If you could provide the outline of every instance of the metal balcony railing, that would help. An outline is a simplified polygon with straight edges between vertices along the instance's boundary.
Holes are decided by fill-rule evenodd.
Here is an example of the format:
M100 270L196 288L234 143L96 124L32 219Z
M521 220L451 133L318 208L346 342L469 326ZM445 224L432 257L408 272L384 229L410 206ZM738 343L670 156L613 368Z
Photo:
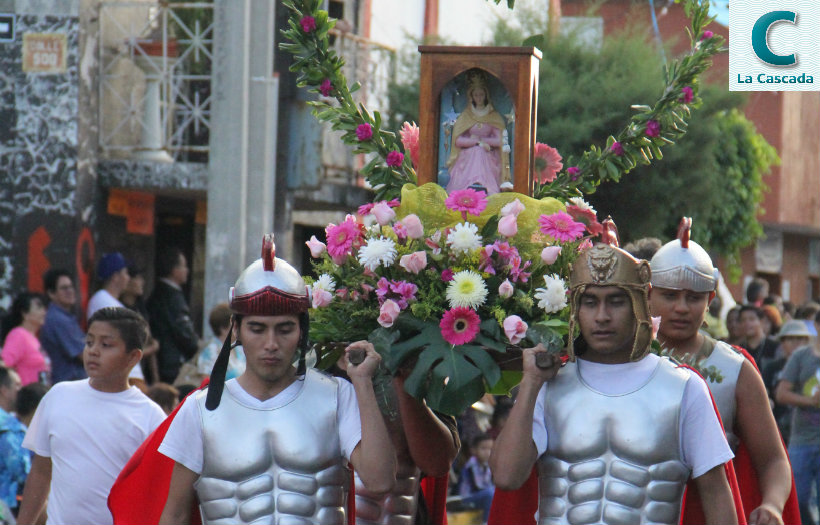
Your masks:
M141 156L157 159L164 154L170 160L207 161L210 122L212 42L214 30L212 2L158 3L132 1L128 2L100 2L99 7L99 101L99 146L104 157Z

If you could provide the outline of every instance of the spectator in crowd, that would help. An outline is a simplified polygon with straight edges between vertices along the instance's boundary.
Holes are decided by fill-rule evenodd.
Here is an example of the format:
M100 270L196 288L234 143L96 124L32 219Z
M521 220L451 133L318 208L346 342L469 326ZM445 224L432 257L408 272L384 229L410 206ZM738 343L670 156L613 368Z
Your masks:
M644 237L625 245L623 249L637 259L650 260L658 250L662 247L663 243L660 239L653 237Z
M788 301L783 301L782 305L783 311L783 320L785 321L795 319L795 314L796 310L795 306L792 302Z
M103 286L90 298L87 309L87 316L89 320L97 310L106 307L125 307L120 298L130 280L125 259L121 253L114 252L103 255L97 266L97 279ZM129 373L129 380L134 384L144 390L145 386L145 378L141 367L138 363Z
M777 358L770 362L762 372L762 377L770 398L774 400L776 387L780 379L782 370L788 359L796 349L806 346L809 342L809 333L804 323L797 320L790 320L784 324L777 336L780 346L777 352ZM791 414L790 407L774 401L773 411L779 429L784 440L788 443Z
M68 380L82 379L86 377L82 362L82 352L85 345L85 334L78 321L76 314L76 296L75 285L72 277L65 269L50 269L44 276L44 285L49 301L44 324L40 331L39 337L43 348L50 358L52 367L52 383Z
M18 391L15 406L16 415L19 421L27 427L29 426L36 410L40 402L50 388L42 383L32 383L23 387Z
M795 313L795 319L803 320L807 327L810 333L813 337L819 335L815 329L814 319L817 314L820 313L820 303L813 301L809 301L798 307Z
M120 299L124 306L138 313L148 322L149 316L145 303L144 294L145 279L142 271L135 264L129 264L127 267L129 278L128 283L122 293ZM152 384L158 380L158 370L157 353L159 349L159 343L152 335L149 330L148 340L143 350L144 352L141 364L147 384Z
M114 252L103 255L99 261L97 267L97 278L101 285L100 289L92 295L89 301L86 314L88 320L98 310L105 307L123 307L120 297L127 286L129 279L126 262L122 254L118 252Z
M487 520L495 489L492 480L492 474L488 464L492 449L494 439L486 434L479 434L473 438L470 448L471 456L461 471L459 486L459 492L463 504L484 510L483 519Z
M761 309L753 305L745 305L741 307L739 314L739 321L743 329L744 337L744 343L741 345L751 354L760 370L764 369L767 364L775 358L778 345L777 341L768 336L764 331L765 327L763 320L764 314Z
M174 386L164 383L159 382L151 386L148 390L146 395L161 407L167 416L175 409L180 400L179 392Z
M12 304L10 312L3 322L3 338L2 359L5 365L15 370L20 378L22 385L38 381L49 384L50 380L50 360L43 350L37 336L45 321L46 311L42 297L37 294L29 292L23 292L16 297Z
M769 282L760 277L755 277L748 283L746 290L746 295L747 303L759 307L763 305L763 301L769 294Z
M13 415L16 399L21 386L21 381L17 373L8 367L0 366L0 498L13 513L18 507L18 496L22 490L31 465L29 452L21 447L25 434L25 426Z
M762 306L771 305L775 307L782 321L788 320L784 318L785 312L785 307L784 302L781 296L777 294L769 294L763 301Z
M737 305L728 311L726 315L726 323L727 335L724 341L733 346L742 346L745 342L745 337L743 327L740 321L739 317L741 306Z
M779 311L775 305L770 304L759 307L764 316L761 319L764 334L768 337L772 337L779 333L782 323L782 317Z
M792 416L788 451L791 459L800 510L800 514L803 525L815 525L812 510L812 489L820 492L820 342L816 337L810 345L797 349L788 360L782 372L780 381L775 390L776 402L792 407ZM820 314L815 315L815 328L820 330Z
M158 341L160 346L158 354L160 381L173 384L184 361L194 356L199 348L199 340L190 317L190 311L181 286L188 281L189 268L185 257L179 249L171 248L160 251L157 262L157 272L159 279L147 304L151 323L151 331Z
M36 411L23 445L34 453L31 472L26 484L19 519L19 523L32 523L40 515L47 500L49 523L64 524L111 524L112 517L107 505L108 494L114 481L132 454L165 417L160 407L128 382L129 371L139 363L147 334L146 322L137 314L125 308L107 307L97 311L90 318L84 353L84 363L89 379L59 383L46 394Z
M200 381L210 376L213 366L225 340L230 335L231 313L228 303L220 303L213 308L209 314L209 325L213 334L211 341L202 349L197 357L197 371L200 376ZM232 379L239 376L244 372L246 364L244 352L241 346L235 346L231 351L225 379Z

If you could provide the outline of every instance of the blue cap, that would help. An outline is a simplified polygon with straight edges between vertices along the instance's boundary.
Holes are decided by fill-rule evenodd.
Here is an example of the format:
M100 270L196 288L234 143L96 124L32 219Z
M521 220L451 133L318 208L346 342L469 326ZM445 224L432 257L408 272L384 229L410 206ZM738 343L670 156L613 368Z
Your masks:
M114 252L103 255L103 256L98 263L97 268L97 277L102 281L107 281L111 276L127 267L127 264L122 254L118 252Z

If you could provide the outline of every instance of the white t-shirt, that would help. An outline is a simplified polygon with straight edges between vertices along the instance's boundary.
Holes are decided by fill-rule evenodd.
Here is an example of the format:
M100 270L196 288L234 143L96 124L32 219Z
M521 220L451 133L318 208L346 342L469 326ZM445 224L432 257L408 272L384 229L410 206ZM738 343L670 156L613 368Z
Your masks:
M87 308L87 319L90 319L93 314L99 309L107 307L125 307L122 303L105 289L101 289L93 294L88 303Z
M712 404L707 385L696 373L687 369L691 376L685 387L681 406L679 435L683 454L682 460L692 471L692 477L697 478L713 468L726 462L734 457L728 444ZM582 379L592 388L607 395L617 395L633 391L647 381L657 366L660 358L654 354L648 354L642 361L619 364L601 364L578 358L576 362ZM539 458L546 450L549 443L544 418L544 406L548 383L539 390L534 411L533 424L533 438Z
M201 474L203 466L203 452L204 448L200 414L194 394L187 398L172 422L158 451L196 473ZM361 439L361 420L356 396L352 384L343 379L334 378L339 385L337 415L337 427L343 456L348 460ZM252 396L243 389L235 378L225 382L225 387L242 405L267 410L283 406L290 402L301 392L304 382L300 380L295 381L281 392L272 398L262 401Z
M93 389L87 379L57 383L45 395L37 409L22 445L40 456L50 457L52 461L52 473L47 512L49 524L83 524L106 525L114 521L106 504L111 487L122 469L135 451L166 416L161 408L135 387L116 393L106 393Z
M102 308L109 307L121 307L125 308L125 306L105 289L100 289L90 298L87 308L87 319L90 319L94 312ZM128 377L131 378L140 379L144 380L144 375L139 363L130 370Z

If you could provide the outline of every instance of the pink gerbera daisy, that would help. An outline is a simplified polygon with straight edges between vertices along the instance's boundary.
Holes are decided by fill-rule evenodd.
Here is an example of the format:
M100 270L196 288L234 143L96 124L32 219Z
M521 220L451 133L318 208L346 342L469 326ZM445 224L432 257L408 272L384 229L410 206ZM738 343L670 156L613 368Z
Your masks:
M541 215L538 220L540 225L540 231L545 234L550 236L557 240L566 242L575 240L581 237L585 230L585 224L574 221L570 215L564 212L560 211L551 215Z
M358 224L352 215L348 215L344 221L338 225L331 223L326 227L327 247L328 252L335 262L341 260L352 253L353 246L361 243L362 231L361 225Z
M480 319L477 313L470 308L462 307L457 307L450 310L446 311L440 323L442 337L448 342L453 345L460 345L468 343L473 340L479 331Z
M454 211L461 211L463 220L465 220L468 213L472 215L479 216L487 205L486 193L469 188L465 189L452 192L445 201L447 208Z
M541 184L552 182L555 178L557 174L563 167L562 158L556 149L546 144L540 143L536 143L535 150L535 165L538 182Z

